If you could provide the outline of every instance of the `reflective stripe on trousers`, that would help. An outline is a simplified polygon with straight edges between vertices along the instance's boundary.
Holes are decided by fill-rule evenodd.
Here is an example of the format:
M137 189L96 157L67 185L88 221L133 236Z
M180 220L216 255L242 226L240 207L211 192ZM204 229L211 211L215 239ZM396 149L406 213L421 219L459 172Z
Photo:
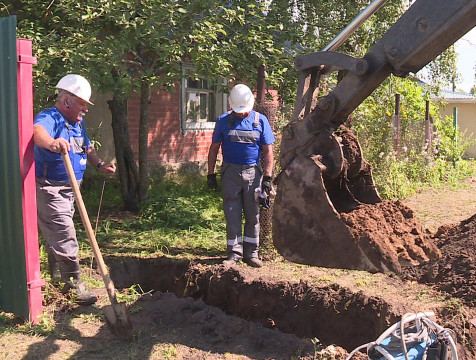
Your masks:
M259 235L259 205L254 199L254 190L260 185L261 177L261 171L258 165L237 165L224 162L222 166L221 176L222 186L223 209L226 221L227 239L227 247L228 257L233 257L238 260L243 256L243 242L245 249L244 258L258 257ZM243 234L242 231L242 214L244 214L245 221Z

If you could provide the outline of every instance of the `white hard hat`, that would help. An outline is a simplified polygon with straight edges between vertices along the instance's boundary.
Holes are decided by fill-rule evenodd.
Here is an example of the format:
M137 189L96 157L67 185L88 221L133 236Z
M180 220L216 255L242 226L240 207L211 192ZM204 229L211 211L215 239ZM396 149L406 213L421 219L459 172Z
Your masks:
M234 86L230 92L229 97L229 103L232 109L237 113L246 113L251 111L253 107L254 103L254 97L252 92L249 87L243 84L239 84Z
M89 101L91 94L91 87L88 81L83 77L79 75L73 74L68 74L60 79L56 86L56 88L60 89L65 90L80 98L90 104L95 105Z

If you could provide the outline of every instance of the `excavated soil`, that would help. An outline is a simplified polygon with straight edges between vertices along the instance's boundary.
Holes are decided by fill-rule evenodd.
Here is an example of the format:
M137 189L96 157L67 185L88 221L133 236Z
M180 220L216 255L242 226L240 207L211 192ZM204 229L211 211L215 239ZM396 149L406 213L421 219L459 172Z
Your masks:
M402 266L402 273L389 275L292 265L280 260L266 262L264 267L258 270L241 265L230 268L224 267L215 259L196 260L189 263L178 263L169 259L124 259L111 261L111 269L118 279L124 279L123 288L139 282L145 289L156 289L173 292L178 296L199 299L209 306L221 309L225 313L258 324L264 328L295 336L303 341L292 346L292 352L304 358L315 355L316 350L310 347L310 339L318 340L323 353L330 350L323 347L330 345L336 359L344 359L348 351L375 338L407 312L433 311L440 325L450 328L457 334L460 359L476 359L474 348L476 341L475 283L476 227L476 215L459 223L447 224L433 234L420 224L415 213L402 202L385 202L372 206L362 206L344 216L348 223L353 222L357 232L370 234L369 239L379 246L392 248ZM291 358L290 354L272 355L264 358ZM475 194L476 184L471 182L470 194ZM247 348L252 348L257 345L252 341ZM424 265L415 265L415 258Z
M441 251L441 258L437 260L419 267L406 269L403 278L414 280L431 285L437 289L460 299L469 306L476 307L476 214L468 219L461 222L455 226L442 226L433 237L435 242Z
M267 261L262 269L256 269L240 264L231 268L223 266L218 258L199 258L189 261L167 258L105 258L118 289L138 285L145 294L128 306L135 333L133 342L126 342L115 338L108 329L101 314L101 306L108 304L108 298L100 283L95 290L99 295L98 307L78 307L65 300L51 285L47 286L49 303L45 304L47 311L54 314L56 325L55 332L49 336L4 334L0 338L0 359L244 359L344 359L354 347L376 339L382 332L408 312L433 311L439 324L455 331L458 341L459 359L476 359L475 263L476 253L476 206L474 202L468 203L466 210L457 214L451 210L456 194L449 192L438 198L431 193L409 205L421 219L430 211L446 213L444 224L437 232L429 231L436 225L422 227L416 222L409 231L416 237L425 236L440 250L441 257L418 266L405 266L399 275L314 267L292 264L278 258ZM388 237L389 229L374 218L371 230L373 238ZM472 181L464 191L465 200L476 194L476 182ZM404 224L396 217L390 227L398 231ZM386 222L391 223L392 216L386 216ZM364 219L373 217L370 210Z
M413 211L400 201L383 201L373 205L364 204L359 206L354 210L348 213L340 213L341 218L349 228L353 238L363 250L373 263L381 262L397 272L401 271L402 267L416 265L439 258L440 253L436 245L429 238L415 216ZM350 257L356 254L345 254Z

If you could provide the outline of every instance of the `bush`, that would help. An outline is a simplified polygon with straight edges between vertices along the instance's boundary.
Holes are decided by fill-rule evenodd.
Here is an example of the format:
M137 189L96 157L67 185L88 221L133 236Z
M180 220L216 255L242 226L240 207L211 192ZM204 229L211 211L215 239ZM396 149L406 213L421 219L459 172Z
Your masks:
M365 158L371 163L376 184L381 196L386 199L403 198L413 194L422 187L429 186L437 186L442 182L453 183L467 173L468 165L456 166L466 149L473 144L459 129L454 127L451 118L440 119L438 115L439 111L437 104L430 103L430 114L434 121L432 132L433 139L430 145L425 141L424 122L427 93L424 88L412 80L390 77L382 86L377 89L371 97L367 98L354 113L353 128L357 133ZM394 138L395 130L392 123L392 110L395 106L395 93L401 93L400 120L400 149L394 150Z

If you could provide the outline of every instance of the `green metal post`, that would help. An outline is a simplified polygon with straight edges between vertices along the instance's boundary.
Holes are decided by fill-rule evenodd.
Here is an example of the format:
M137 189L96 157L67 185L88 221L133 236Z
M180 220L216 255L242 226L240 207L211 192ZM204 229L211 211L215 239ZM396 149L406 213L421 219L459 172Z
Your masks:
M453 138L454 144L455 151L458 145L458 131L457 133L458 125L458 111L457 107L453 107L453 118L454 136L454 140ZM456 166L456 162L457 160L455 156L453 154L453 164L455 168Z
M0 146L0 189L3 199L0 204L0 308L5 311L14 313L29 319L29 310L27 280L25 261L25 254L22 203L22 180L20 166L18 114L16 23L16 16L11 16L0 19Z

